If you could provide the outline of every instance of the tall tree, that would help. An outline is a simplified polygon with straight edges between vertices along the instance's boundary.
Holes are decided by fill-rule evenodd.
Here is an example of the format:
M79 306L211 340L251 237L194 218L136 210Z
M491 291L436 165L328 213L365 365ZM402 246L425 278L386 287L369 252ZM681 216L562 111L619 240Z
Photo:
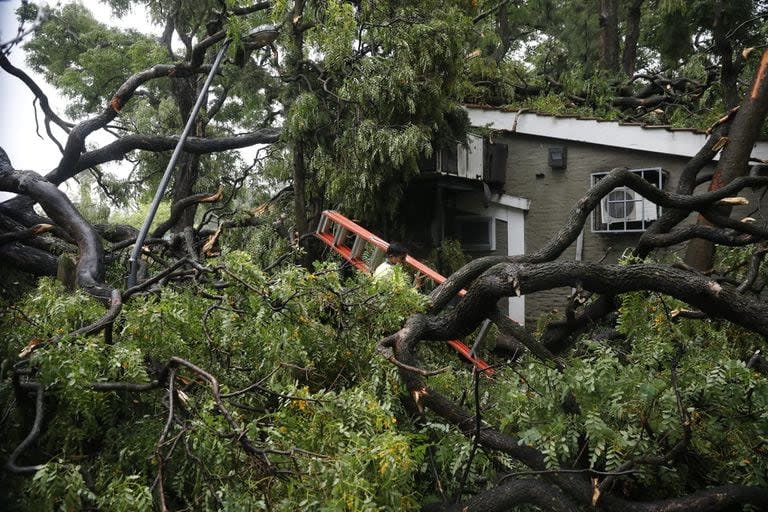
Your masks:
M0 149L0 188L21 196L0 206L0 257L16 267L47 275L74 275L81 289L108 304L108 308L44 279L30 295L15 301L4 287L0 323L6 340L1 350L0 395L4 404L0 494L17 508L131 510L369 509L506 510L526 504L552 511L591 509L614 511L724 510L768 507L765 477L768 385L763 349L768 328L764 293L765 226L730 220L719 208L744 188L768 186L765 176L741 176L704 194L693 194L703 168L727 141L724 172L743 173L749 149L766 118L765 55L738 114L721 120L698 155L683 169L676 192L662 191L622 169L612 172L578 202L549 244L532 254L471 260L426 299L402 283L378 283L359 275L343 283L334 262L310 271L288 263L282 193L258 208L238 213L210 207L201 221L218 216L217 229L186 229L169 240L163 237L190 206L223 201L245 182L248 170L222 151L271 143L272 157L258 169L280 181L305 180L305 191L290 208L305 220L326 201L369 218L391 211L418 158L435 144L459 141L465 120L454 107L470 87L463 75L479 62L497 65L499 80L524 77L525 66L509 66L510 48L496 37L514 32L542 39L530 58L542 70L564 69L574 55L579 77L591 79L600 59L594 40L577 42L577 35L597 34L595 11L578 2L361 1L248 3L144 1L166 30L161 40L109 30L76 6L54 11L48 34L41 26L39 66L75 97L74 123L63 122L29 78L0 55L0 65L35 90L47 121L68 130L59 167L46 175L17 169ZM178 200L142 250L145 279L125 290L119 265L111 265L136 238L135 228L95 226L57 186L86 170L136 151L145 182L161 167L183 119L181 101L192 97L214 54L228 37L233 47L209 97L201 128L183 147L202 164L187 168L198 192ZM557 260L576 240L592 212L614 187L629 187L665 208L625 265L607 265ZM530 332L498 312L498 299L563 286L577 289L565 318ZM726 247L724 279L645 259L657 248L670 246L701 236ZM498 329L493 380L443 357L443 340L470 334L486 318ZM86 146L87 137L104 127L119 128L114 141L96 148ZM499 28L492 18L503 11L543 23ZM231 231L243 226L257 228L254 242L243 246ZM712 226L680 224L691 211L704 214ZM74 272L58 256L62 251L79 257ZM585 27L555 40L557 27ZM603 322L620 296L617 322ZM207 191L221 179L227 194ZM652 87L675 88L654 76ZM583 5L573 16L557 9ZM452 305L462 287L466 298ZM132 2L113 0L123 10ZM174 95L174 82L187 80Z
M599 13L600 41L600 68L614 73L618 72L619 66L619 56L620 52L619 43L619 31L618 0L600 0Z
M637 68L637 58L638 44L640 36L640 26L642 14L642 6L645 0L633 0L627 5L626 27L626 31L624 39L624 46L622 52L622 72L625 76L629 77L633 76Z

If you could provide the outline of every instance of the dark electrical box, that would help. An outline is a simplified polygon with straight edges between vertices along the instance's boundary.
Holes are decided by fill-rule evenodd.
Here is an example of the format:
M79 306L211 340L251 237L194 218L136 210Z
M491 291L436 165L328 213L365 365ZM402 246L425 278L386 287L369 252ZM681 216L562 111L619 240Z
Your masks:
M567 147L548 147L548 165L553 169L565 169L567 165Z

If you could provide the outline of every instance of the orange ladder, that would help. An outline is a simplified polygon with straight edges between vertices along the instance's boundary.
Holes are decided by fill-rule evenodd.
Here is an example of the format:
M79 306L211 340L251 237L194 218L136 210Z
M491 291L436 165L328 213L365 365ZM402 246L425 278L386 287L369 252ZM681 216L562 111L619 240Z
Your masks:
M389 243L337 212L332 210L327 210L322 213L315 236L322 241L355 267L365 272L372 272L384 259ZM469 347L458 340L447 340L448 344L464 357L487 375L493 374L494 370L489 364L474 355ZM418 260L408 255L405 263L437 284L444 282L446 278ZM364 260L364 253L367 245L373 246L373 250L367 261ZM467 291L461 290L458 295L463 296Z

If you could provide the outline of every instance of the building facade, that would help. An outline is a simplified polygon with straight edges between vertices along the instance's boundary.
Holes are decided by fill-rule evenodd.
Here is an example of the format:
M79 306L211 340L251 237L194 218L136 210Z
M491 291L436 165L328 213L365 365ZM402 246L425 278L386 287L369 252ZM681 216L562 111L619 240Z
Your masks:
M473 257L495 254L514 255L536 251L548 243L568 218L569 212L592 185L614 168L626 168L664 190L674 190L681 171L689 160L705 143L707 135L700 131L547 115L529 112L467 107L471 124L489 134L485 138L470 136L467 144L458 146L456 151L440 151L409 188L406 217L418 241L434 246L447 238L459 239L464 250ZM627 248L634 247L640 235L660 214L660 208L628 189L614 189L594 212L577 241L560 257L573 260L616 262ZM511 318L529 324L539 316L554 311L562 312L571 289L556 289L510 300L508 307ZM760 142L754 147L753 158L768 159L768 143ZM753 216L759 205L750 205L743 212ZM696 221L693 213L688 222Z

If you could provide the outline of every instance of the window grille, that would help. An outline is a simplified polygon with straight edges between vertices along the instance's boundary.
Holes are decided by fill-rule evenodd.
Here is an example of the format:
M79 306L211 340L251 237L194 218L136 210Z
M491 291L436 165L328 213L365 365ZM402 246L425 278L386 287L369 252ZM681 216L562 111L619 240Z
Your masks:
M657 219L661 212L659 207L628 187L618 187L612 191L601 200L600 207L592 211L592 231L598 233L621 233L642 232ZM631 169L630 172L636 173L645 180L662 190L669 174L660 167L655 168ZM599 172L591 174L590 185L594 186L609 173L607 172Z

